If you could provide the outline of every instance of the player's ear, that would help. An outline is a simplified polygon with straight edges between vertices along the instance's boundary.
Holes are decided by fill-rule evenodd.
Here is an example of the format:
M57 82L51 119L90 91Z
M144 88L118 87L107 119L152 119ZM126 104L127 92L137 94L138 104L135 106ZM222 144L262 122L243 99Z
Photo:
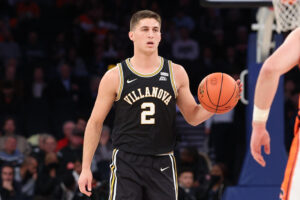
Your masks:
M161 41L161 33L160 31L159 44Z
M131 30L128 34L130 40L133 41L133 32Z

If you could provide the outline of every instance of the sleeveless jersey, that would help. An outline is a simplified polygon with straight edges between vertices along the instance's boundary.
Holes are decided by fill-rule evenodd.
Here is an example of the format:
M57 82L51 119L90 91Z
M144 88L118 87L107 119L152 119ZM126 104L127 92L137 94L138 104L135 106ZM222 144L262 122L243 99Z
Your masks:
M120 75L120 88L115 103L115 115L114 128L112 132L112 139L113 147L121 150L127 152L146 155L154 155L167 153L174 150L175 142L175 134L174 129L176 113L176 87L174 83L173 74L171 66L171 62L161 57L161 63L158 69L151 74L141 74L133 69L130 63L129 58L118 64Z

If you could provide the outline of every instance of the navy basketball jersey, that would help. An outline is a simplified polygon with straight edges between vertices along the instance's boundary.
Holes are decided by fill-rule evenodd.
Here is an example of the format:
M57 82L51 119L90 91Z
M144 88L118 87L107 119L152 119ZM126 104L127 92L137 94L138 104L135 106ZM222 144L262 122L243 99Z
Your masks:
M137 154L152 155L167 153L173 150L175 143L175 134L174 130L176 113L176 87L171 66L171 62L161 57L161 63L156 71L150 74L141 74L134 69L130 63L130 58L118 64L120 75L120 88L115 103L115 115L114 128L112 134L112 140L114 148Z

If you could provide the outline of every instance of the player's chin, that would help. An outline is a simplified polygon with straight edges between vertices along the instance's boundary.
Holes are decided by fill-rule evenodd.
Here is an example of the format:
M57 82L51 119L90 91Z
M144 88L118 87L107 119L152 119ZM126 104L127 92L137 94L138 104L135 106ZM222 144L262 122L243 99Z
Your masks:
M157 48L145 48L144 51L146 54L151 54L156 52L157 50Z

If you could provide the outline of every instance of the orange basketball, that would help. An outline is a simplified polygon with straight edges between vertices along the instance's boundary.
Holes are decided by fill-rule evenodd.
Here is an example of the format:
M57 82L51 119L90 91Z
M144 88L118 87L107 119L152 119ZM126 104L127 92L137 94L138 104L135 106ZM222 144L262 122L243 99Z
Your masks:
M218 72L219 73L214 73L210 74L203 79L199 85L198 90L198 98L202 106L207 110L214 113L225 113L229 111L235 107L240 97L239 94L239 87L236 82L232 77L227 74Z

